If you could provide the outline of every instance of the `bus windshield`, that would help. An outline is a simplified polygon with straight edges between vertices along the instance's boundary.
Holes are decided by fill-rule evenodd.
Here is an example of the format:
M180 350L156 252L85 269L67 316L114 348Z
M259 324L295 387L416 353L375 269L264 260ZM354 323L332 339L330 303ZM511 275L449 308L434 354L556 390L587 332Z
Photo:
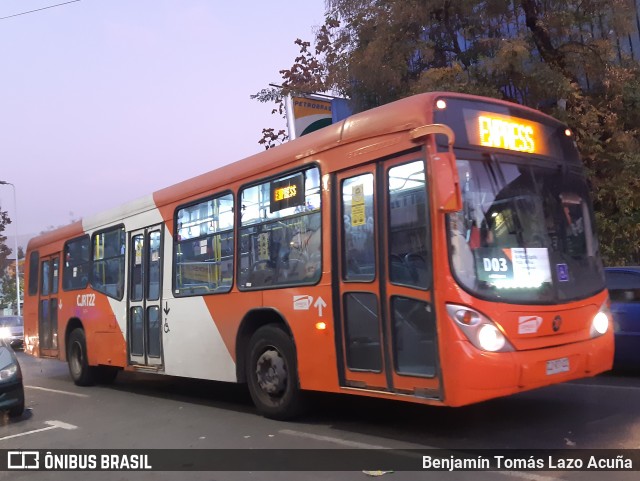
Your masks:
M533 165L529 163L519 163L515 156L493 155L482 160L457 160L463 200L463 210L448 216L450 256L454 276L464 289L482 298L515 303L535 303L548 304L585 298L604 289L603 269L597 253L598 247L586 181L583 175L560 164Z

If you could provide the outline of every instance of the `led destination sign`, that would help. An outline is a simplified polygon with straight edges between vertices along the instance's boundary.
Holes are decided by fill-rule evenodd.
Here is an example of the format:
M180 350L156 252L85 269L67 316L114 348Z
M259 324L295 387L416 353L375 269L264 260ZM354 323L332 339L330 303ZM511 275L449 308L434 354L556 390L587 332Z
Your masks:
M297 193L297 185L289 185L279 188L274 191L274 200L277 202L285 200L296 197Z
M502 149L517 152L534 154L549 155L548 148L548 140L551 130L544 124L513 116L480 110L468 109L463 109L464 119L464 124L469 144L484 147Z
M270 188L271 192L270 205L270 212L272 213L286 208L303 205L305 201L304 184L304 175L301 173L283 180L271 182Z
M523 120L493 115L478 115L479 141L480 145L522 152L536 153L536 149L535 132L533 124L522 121Z

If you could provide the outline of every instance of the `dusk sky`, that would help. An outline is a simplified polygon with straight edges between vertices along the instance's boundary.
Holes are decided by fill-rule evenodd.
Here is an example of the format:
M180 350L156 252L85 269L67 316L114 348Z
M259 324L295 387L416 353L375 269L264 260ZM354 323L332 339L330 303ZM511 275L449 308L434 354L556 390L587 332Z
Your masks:
M116 206L172 184L261 151L258 141L263 127L285 128L285 121L271 113L272 106L252 100L248 96L281 80L279 70L290 67L299 50L294 43L296 37L312 41L315 28L323 22L324 0L227 1L223 0L84 0L57 7L0 20L0 59L2 64L0 126L0 179L16 184L19 238L45 230ZM67 0L1 0L0 18L57 4ZM0 208L15 218L12 187L0 185ZM10 225L4 233L12 239L15 225Z

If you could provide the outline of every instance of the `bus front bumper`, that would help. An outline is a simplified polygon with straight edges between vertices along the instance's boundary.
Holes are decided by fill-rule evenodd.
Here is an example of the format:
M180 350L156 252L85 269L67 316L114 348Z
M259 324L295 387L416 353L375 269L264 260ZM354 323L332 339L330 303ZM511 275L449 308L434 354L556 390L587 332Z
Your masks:
M597 338L565 345L533 350L498 353L482 352L466 341L458 341L450 352L450 370L443 369L443 376L445 395L444 404L452 406L459 406L576 379L593 376L611 369L613 363L614 345L613 334L610 332Z

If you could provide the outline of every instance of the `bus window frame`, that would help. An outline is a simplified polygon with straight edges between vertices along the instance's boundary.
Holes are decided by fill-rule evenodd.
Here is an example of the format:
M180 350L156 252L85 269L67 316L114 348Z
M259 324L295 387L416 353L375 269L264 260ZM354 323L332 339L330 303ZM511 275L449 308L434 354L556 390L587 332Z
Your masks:
M90 243L90 260L91 266L88 285L94 290L106 296L119 301L123 300L125 295L127 278L126 266L127 256L127 230L123 222L115 225L95 231L91 234ZM93 285L95 259L94 258L94 243L95 237L103 233L116 230L119 229L123 229L125 236L125 240L124 244L125 250L124 254L108 258L113 259L119 258L122 256L124 260L124 268L123 273L121 294L120 297L113 296L104 290L98 289ZM101 261L107 260L103 258Z
M323 215L324 204L323 199L323 188L322 184L323 174L320 164L316 161L311 161L302 165L286 170L242 184L238 187L237 194L238 207L236 214L237 237L236 242L236 250L237 254L236 258L235 275L240 279L240 263L241 231L243 227L241 222L242 208L242 195L243 191L249 188L268 183L269 184L275 180L294 175L298 173L303 173L314 168L318 169L320 206L317 212L320 216L320 244L319 248L320 256L320 274L315 282L304 282L281 284L266 286L249 287L237 285L239 291L246 292L302 287L310 287L318 285L322 279L324 270L323 269L324 262L323 247L324 220ZM257 222L252 224L248 224L247 227L269 224L280 221L284 218L277 218L263 222ZM304 213L300 213L284 217L285 220L299 216L300 217L310 214Z
M237 207L237 194L231 189L227 189L214 193L201 198L178 205L174 210L173 215L173 243L171 263L171 283L172 295L177 298L218 295L228 294L233 290L236 280L236 270L234 265L233 270L233 278L228 290L216 292L209 292L201 293L197 292L189 293L176 293L176 251L179 243L178 239L178 212L183 209L210 201L230 194L233 202L233 224L232 228L213 234L214 236L229 232L236 236L236 227L237 219L236 215ZM233 248L233 263L235 264L237 255L235 238L234 237ZM188 240L195 240L210 236L197 236Z
M82 290L87 289L90 285L90 274L93 267L93 261L91 257L91 237L88 233L65 241L62 252L63 258L64 256L63 262L66 263L66 254L68 245L74 242L79 241L83 239L89 239L89 249L90 247L88 264L89 268L89 272L87 277L87 281L84 286L76 287L65 287L65 282L67 269L66 266L63 266L62 279L62 289L64 292L71 291Z

